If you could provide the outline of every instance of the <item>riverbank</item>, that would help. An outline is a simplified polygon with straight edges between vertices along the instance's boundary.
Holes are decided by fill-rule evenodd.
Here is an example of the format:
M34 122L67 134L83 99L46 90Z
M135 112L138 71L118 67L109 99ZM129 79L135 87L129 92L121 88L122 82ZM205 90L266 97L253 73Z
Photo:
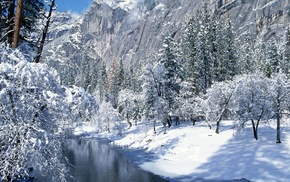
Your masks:
M163 177L172 181L193 181L197 179L218 180L246 179L252 181L258 182L271 181L290 181L290 144L290 134L289 125L285 124L282 128L282 144L276 144L275 140L276 132L274 123L260 126L259 131L259 140L254 140L251 126L248 126L244 129L238 132L232 128L232 122L224 121L222 124L221 133L217 134L212 130L209 129L205 123L199 123L195 126L191 126L190 123L183 123L178 126L174 126L169 129L166 134L163 134L163 129L161 125L157 127L157 133L153 133L152 126L148 125L144 125L134 126L124 132L122 136L110 133L94 134L95 127L88 125L75 129L75 134L85 133L89 133L92 137L107 138L116 146L132 149L142 149L142 151L133 152L129 153L130 157L134 163L143 169Z

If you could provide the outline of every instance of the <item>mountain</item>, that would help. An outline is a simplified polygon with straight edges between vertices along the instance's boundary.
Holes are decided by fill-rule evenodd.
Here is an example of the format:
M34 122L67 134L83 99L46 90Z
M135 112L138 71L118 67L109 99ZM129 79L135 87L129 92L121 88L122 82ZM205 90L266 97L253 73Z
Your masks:
M125 64L136 63L146 60L151 59L150 54L158 51L161 47L165 36L174 35L175 40L180 37L182 28L188 18L196 13L202 4L202 0L176 0L172 1L162 0L95 0L88 11L83 15L77 18L67 13L57 13L50 32L50 36L53 40L46 46L45 55L47 61L51 62L67 62L66 61L79 63L84 55L88 55L92 60L101 58L109 65L116 59L123 59ZM283 35L285 27L289 25L290 7L290 2L287 0L210 0L210 5L212 12L224 16L229 16L232 20L235 32L238 37L242 37L247 34L256 39L267 39L275 35L278 39Z

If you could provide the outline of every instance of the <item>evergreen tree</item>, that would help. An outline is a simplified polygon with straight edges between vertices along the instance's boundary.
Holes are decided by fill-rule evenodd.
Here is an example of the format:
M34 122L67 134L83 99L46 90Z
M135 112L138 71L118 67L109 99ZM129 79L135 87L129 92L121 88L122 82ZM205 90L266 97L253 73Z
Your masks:
M197 24L198 26L196 17L191 17L188 22L185 26L183 32L181 47L182 49L182 59L183 59L185 63L184 70L186 74L185 75L185 79L189 84L193 86L191 89L189 87L190 92L195 93L197 93L196 86L196 59L196 38L198 29Z
M125 74L124 83L124 87L131 90L135 93L142 91L142 87L141 86L142 84L140 80L139 74L142 75L138 72L143 72L139 70L142 69L142 65L138 66L137 67L136 63L130 63L129 66L128 70L124 69Z
M145 69L142 77L144 81L143 85L144 103L144 114L145 118L152 119L154 118L154 106L156 95L155 89L156 81L154 81L154 78L152 65L147 65Z
M235 37L230 17L227 17L225 25L225 58L226 56L225 69L226 71L225 80L229 80L233 78L235 75L239 74L237 66L237 62L238 58Z
M289 79L290 75L290 28L288 27L285 33L284 41L283 54L283 66L282 64L281 68L283 71L288 77Z
M120 70L119 69L119 64L116 58L115 60L114 58L110 72L109 79L109 85L110 101L114 109L115 107L115 110L118 106L118 99L120 88L120 81L118 77L119 77Z
M260 41L255 45L254 50L254 57L256 68L259 71L265 73L266 76L267 73L267 69L269 65L267 64L266 53L266 48L265 43L264 41Z
M43 18L44 11L45 7L44 0L25 0L27 1L19 0L17 1L11 0L9 1L1 1L1 7L0 11L1 17L0 27L1 33L1 42L6 41L8 45L12 45L13 38L15 43L14 47L17 47L19 40L31 41L31 33L36 32L40 28L36 25L39 19Z
M108 86L108 80L107 75L106 66L104 62L103 60L101 67L99 79L99 90L100 102L102 103L103 100L107 101L107 100L106 96L107 98Z
M99 80L99 75L100 75L99 73L101 69L99 68L103 65L100 65L100 61L97 57L96 59L91 60L90 68L89 72L90 82L89 84L90 86L88 90L91 94L92 93L95 91L96 91Z
M211 42L211 52L212 66L211 70L212 78L213 81L222 81L226 79L226 70L225 66L226 60L226 46L224 28L221 24L221 20L220 17L214 16L212 16L211 21L211 23L210 34L209 34Z
M79 82L81 82L78 84L86 90L88 90L90 86L90 71L91 67L90 62L91 61L88 56L87 53L83 56L83 59L81 61L81 68L79 78L80 76L79 80L80 78Z
M245 40L239 42L239 53L238 69L239 67L238 73L243 74L247 74L254 73L256 66L255 64L253 47L251 42L252 42L249 36L247 36L246 35Z
M119 90L124 89L126 87L125 84L125 73L124 69L123 60L121 59L120 58L119 63L118 77L117 75L118 82L117 80L118 84Z
M268 43L267 41L267 50L266 54L267 62L269 66L269 68L267 70L267 74L270 78L273 73L278 73L280 68L280 63L278 49L276 44L276 40L273 38L272 37Z
M15 48L17 47L19 43L20 31L21 26L21 22L23 7L23 0L18 0L16 4L17 4L16 7L16 12L14 20L13 38L12 47Z
M170 35L166 37L163 45L163 48L160 55L160 62L164 67L165 71L163 81L163 97L168 103L169 108L172 112L175 106L175 100L177 97L179 93L180 89L180 84L183 79L183 76L182 69L180 61L180 57L177 44Z
M196 69L197 87L199 91L205 93L206 89L211 85L212 81L212 69L213 65L212 58L211 52L212 54L212 43L209 35L211 31L211 23L210 18L211 18L209 9L207 1L203 1L201 12L198 12L199 23L199 27L197 37L196 45L197 49L196 56Z

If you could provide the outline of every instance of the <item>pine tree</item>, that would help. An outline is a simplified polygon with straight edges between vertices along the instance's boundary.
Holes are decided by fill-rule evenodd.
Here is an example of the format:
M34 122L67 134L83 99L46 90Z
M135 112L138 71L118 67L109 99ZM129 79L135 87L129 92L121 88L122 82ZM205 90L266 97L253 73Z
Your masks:
M119 63L118 77L117 75L118 82L117 80L118 84L119 90L124 89L126 87L124 81L125 83L125 73L124 69L123 60L121 59L120 58Z
M256 66L257 68L256 63L254 59L254 54L253 47L251 42L252 42L249 36L247 36L246 35L245 40L241 41L240 40L239 49L240 47L238 55L239 53L238 69L239 67L238 73L243 74L247 74L254 73Z
M119 68L119 64L116 58L113 61L109 76L109 85L110 101L114 109L115 107L115 110L118 106L118 99L120 88L120 81L118 77L119 77L119 72L120 74Z
M223 30L224 28L221 24L221 18L213 15L211 19L211 26L209 35L211 42L211 52L212 66L211 70L212 78L213 81L222 81L226 79L226 70L225 66L226 60L226 49L225 34Z
M16 1L10 0L1 2L1 7L0 11L1 17L0 27L1 31L1 42L6 41L8 45L11 45L14 40L13 47L17 47L20 40L31 41L31 32L37 32L38 28L36 25L39 19L43 17L45 7L44 0L20 0ZM15 13L16 10L16 15ZM21 28L21 33L20 31Z
M288 76L289 79L290 77L290 28L288 27L285 33L284 41L283 58L283 65L280 67L282 68L284 73Z
M82 56L81 64L80 66L78 76L77 74L76 85L77 85L85 89L86 90L88 90L90 86L90 79L91 60L88 55L88 53L84 53L86 54Z
M225 27L225 50L226 60L225 65L226 71L225 80L232 80L235 75L239 74L237 66L238 55L237 54L237 50L234 32L233 31L232 23L231 22L230 17L227 17Z
M166 37L163 45L163 48L160 55L160 63L164 66L165 70L163 85L163 97L168 103L169 108L171 111L174 110L175 104L175 100L177 97L179 93L180 89L180 84L183 79L183 76L182 69L180 61L180 57L177 44L170 35Z
M265 43L264 41L260 41L255 45L254 50L254 57L256 68L259 71L263 73L267 74L267 68L268 66L266 56L266 48Z
M97 58L92 60L91 61L90 68L89 72L90 70L89 76L90 74L90 82L89 84L90 86L88 90L90 93L94 93L92 92L96 91L97 87L99 83L98 84L99 80L99 74L100 76L99 72L102 70L100 69L102 65L99 65L102 63L100 63L101 61Z
M212 70L213 66L212 57L211 52L212 54L212 43L209 35L211 31L211 23L210 19L211 19L210 13L208 5L208 2L204 0L202 5L201 12L198 12L199 23L199 27L197 37L196 46L197 50L196 57L196 69L197 87L199 91L205 93L206 89L211 85L212 81Z
M19 42L20 30L21 26L22 10L23 4L23 0L18 0L16 4L17 4L16 7L16 11L14 25L14 31L13 38L12 47L15 48L18 46Z
M108 101L106 97L107 97L108 87L108 79L107 75L106 66L103 60L101 67L99 79L99 90L100 102L102 103L103 100Z
M196 17L194 17L194 16L190 18L188 22L185 26L183 32L181 47L182 49L182 58L185 63L184 70L186 74L185 75L185 80L190 84L188 85L192 85L192 88L189 88L190 92L195 93L197 93L196 86L196 59L196 38L198 29L197 25L198 25Z
M267 41L267 50L266 54L267 58L267 62L269 65L269 67L267 73L268 77L269 76L270 78L273 73L278 73L280 68L280 63L278 49L276 44L276 40L272 37L268 43Z

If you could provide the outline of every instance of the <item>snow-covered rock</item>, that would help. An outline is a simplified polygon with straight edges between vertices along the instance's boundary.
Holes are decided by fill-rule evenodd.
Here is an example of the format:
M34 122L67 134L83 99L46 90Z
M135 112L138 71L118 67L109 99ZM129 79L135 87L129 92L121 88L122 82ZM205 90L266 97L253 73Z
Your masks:
M56 54L47 59L52 60L56 57L62 60L76 61L80 60L80 54L85 51L93 57L100 57L109 64L115 59L122 58L127 65L130 62L136 63L145 59L149 59L147 56L159 50L165 37L176 32L175 37L176 39L180 38L182 25L186 22L187 17L192 16L201 6L201 0L181 0L171 1L141 0L137 1L129 0L95 0L88 11L77 20L71 15L57 14L61 23L56 23L51 30L54 40L45 48L49 55L53 54L51 50L55 50ZM289 24L289 9L290 3L286 0L257 0L253 1L243 0L211 0L210 3L213 13L221 14L223 16L229 16L232 20L234 28L239 38L248 33L254 38L261 37L268 38L272 36L281 37L285 27Z

